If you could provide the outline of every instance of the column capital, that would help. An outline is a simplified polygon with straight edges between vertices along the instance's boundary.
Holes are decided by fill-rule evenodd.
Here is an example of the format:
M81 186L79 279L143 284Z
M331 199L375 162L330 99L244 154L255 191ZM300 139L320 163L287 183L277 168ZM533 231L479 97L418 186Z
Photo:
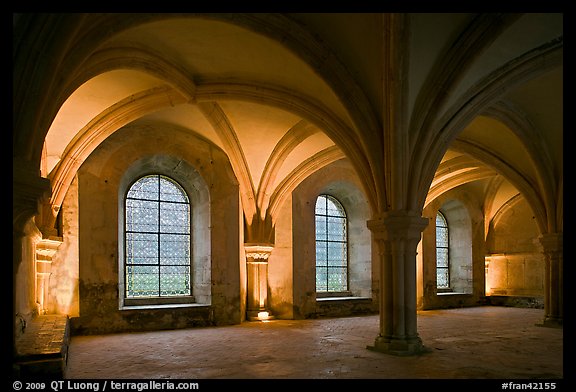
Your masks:
M36 244L36 256L37 260L51 260L56 253L58 249L63 242L62 238L56 237L52 237L50 238L41 238Z
M271 253L274 248L274 246L270 244L261 244L245 243L244 246L246 258L248 263L267 263L269 257Z
M367 221L367 225L374 235L377 240L391 241L398 240L419 240L422 232L429 223L429 219L422 217L420 213L404 210L395 210L391 211L387 211L372 219Z

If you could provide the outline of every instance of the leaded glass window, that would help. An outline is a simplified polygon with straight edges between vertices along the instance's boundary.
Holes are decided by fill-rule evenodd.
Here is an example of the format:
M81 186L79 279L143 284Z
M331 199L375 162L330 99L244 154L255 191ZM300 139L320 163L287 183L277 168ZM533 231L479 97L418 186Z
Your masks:
M439 288L450 288L449 259L449 234L447 221L443 214L439 211L436 217L436 264L437 286Z
M347 219L345 211L343 207L338 200L331 196L327 195L320 195L317 199L315 208L316 270L316 292L343 292L348 290L348 266L347 243Z
M129 188L125 201L125 297L130 298L185 296L191 296L191 266L190 205L188 197L182 187L170 178L159 175L147 175L138 180Z

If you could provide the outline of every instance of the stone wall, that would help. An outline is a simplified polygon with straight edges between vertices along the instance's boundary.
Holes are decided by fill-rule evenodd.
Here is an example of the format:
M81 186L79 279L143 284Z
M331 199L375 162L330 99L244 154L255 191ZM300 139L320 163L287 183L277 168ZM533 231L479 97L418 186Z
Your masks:
M513 199L500 209L490 224L486 240L487 251L486 256L487 295L496 297L490 302L507 304L543 307L545 259L537 242L539 232L531 210L525 199L519 196ZM502 297L515 297L507 300Z

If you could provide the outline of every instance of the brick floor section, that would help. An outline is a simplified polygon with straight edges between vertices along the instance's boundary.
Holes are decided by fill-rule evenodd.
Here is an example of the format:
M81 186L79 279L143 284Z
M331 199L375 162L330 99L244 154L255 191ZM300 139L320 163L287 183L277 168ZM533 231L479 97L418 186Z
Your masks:
M166 378L205 379L328 379L332 378L379 379L563 379L563 329L539 327L544 312L540 309L493 307L478 307L418 312L418 325L420 337L431 352L419 356L399 357L371 351L365 347L373 344L379 328L379 316L369 316L307 320L273 320L269 322L248 322L232 326L93 336L73 336L70 344L67 377L96 379L105 378L160 379Z

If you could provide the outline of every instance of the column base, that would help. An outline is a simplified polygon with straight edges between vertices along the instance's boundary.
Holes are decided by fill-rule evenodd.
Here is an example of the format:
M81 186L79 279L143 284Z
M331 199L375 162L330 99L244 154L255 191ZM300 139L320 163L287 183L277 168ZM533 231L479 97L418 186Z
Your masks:
M250 321L266 321L273 320L274 316L268 311L264 309L260 309L262 310L251 310L247 311L247 320Z
M544 319L542 323L538 324L536 324L536 326L554 328L563 328L563 319L559 318L554 318L548 317Z
M424 346L420 338L419 337L407 339L401 339L388 337L378 336L375 340L374 346L367 346L366 348L370 350L392 355L401 356L407 356L418 355L432 352L432 350Z

